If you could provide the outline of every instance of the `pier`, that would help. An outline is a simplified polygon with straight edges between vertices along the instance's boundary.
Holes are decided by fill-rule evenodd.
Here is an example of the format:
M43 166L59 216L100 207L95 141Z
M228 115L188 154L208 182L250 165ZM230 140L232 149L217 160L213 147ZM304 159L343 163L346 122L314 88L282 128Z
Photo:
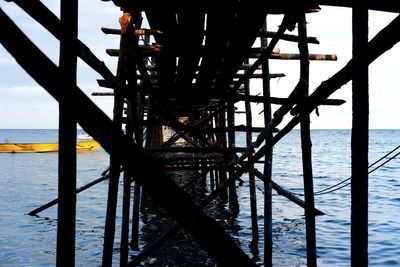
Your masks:
M119 28L102 27L103 34L119 36L120 42L106 50L109 56L119 58L115 73L78 38L78 0L61 0L60 19L38 0L10 0L39 23L60 42L59 65L54 64L0 8L0 42L26 72L59 103L59 161L58 198L29 213L35 215L52 205L58 205L57 241L56 256L57 266L75 266L76 194L102 181L108 180L107 204L102 256L102 267L112 266L116 227L121 229L119 253L121 266L137 266L181 229L189 233L219 266L257 266L213 217L205 214L204 209L215 200L227 205L232 217L241 212L236 190L243 182L243 175L248 177L252 236L251 247L262 250L264 266L271 266L274 253L272 238L273 203L273 191L286 198L305 213L306 258L308 266L317 266L316 217L325 214L314 203L312 144L310 133L310 113L317 111L319 106L328 105L340 109L345 100L330 97L345 84L352 82L351 203L351 266L368 266L368 157L369 103L368 66L400 41L400 17L396 18L369 41L368 36L368 10L374 10L400 13L400 2L371 0L360 3L353 1L196 1L110 1L109 8L120 9ZM333 61L337 59L336 54L314 54L309 51L309 44L319 44L318 36L308 36L306 14L320 11L324 5L339 6L353 9L352 59L340 70L321 82L317 88L309 88L310 61ZM274 146L296 127L300 127L304 197L299 197L283 187L272 174ZM76 142L77 123L97 141L110 156L110 166L100 178L81 188L76 187ZM148 244L133 258L128 257L128 249L138 249L139 231L139 216L148 201L164 210L176 223L157 240ZM109 118L77 85L77 62L79 58L102 77L97 80L100 89L93 92L93 96L114 98L113 119ZM271 91L270 79L285 78L285 73L270 73L269 64L270 60L280 60L282 65L288 60L299 61L298 80L287 97L274 97ZM208 192L200 201L186 191L170 177L169 172L190 171L188 182L200 182ZM253 126L252 102L263 106L263 127ZM283 19L276 32L268 28L267 17L272 14L283 14ZM278 42L295 42L298 47L298 54L280 52L277 46ZM264 210L257 210L257 179L264 183ZM253 79L262 80L262 95L252 95L251 84ZM122 201L121 225L116 225L117 201ZM247 133L245 145L239 146L235 136L239 132ZM246 125L238 125L234 120L239 113L245 116ZM258 226L260 213L263 217L264 232L260 231ZM117 194L121 183L123 187L123 196ZM262 169L255 168L254 164L264 164ZM260 234L264 237L261 245Z

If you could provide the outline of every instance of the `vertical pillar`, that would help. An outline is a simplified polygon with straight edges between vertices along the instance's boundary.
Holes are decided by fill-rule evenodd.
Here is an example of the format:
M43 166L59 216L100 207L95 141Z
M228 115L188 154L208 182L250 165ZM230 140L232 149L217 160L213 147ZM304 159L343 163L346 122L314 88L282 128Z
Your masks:
M124 60L124 71L128 86L128 90L126 93L126 101L127 105L126 112L126 135L131 138L135 136L137 145L142 145L142 135L141 130L138 124L138 115L140 111L137 102L137 85L136 64L137 58L135 57L136 53L134 48L138 45L138 40L135 34L135 27L140 26L141 18L140 12L136 12L124 8L124 16L129 19L126 24L121 24L123 30L121 32L121 38L124 42L124 50L123 54ZM129 231L130 209L130 205L132 177L125 171L123 178L123 193L122 214L120 256L120 267L128 265L129 240ZM133 220L135 219L133 215Z
M225 115L225 110L219 110L221 111L217 111L216 118L216 127L224 127L226 126L225 121L226 116ZM216 135L216 139L217 145L221 147L222 148L226 148L226 134L224 133L217 133ZM218 183L222 183L226 181L227 179L227 175L225 169L220 169L218 175L218 179L219 177ZM228 201L228 194L227 190L225 190L221 193L220 198L223 203L227 203Z
M106 218L105 225L103 249L102 266L105 267L111 267L112 265L113 252L115 233L115 224L118 195L118 191L121 161L118 155L120 148L114 147L110 154L110 174L108 192ZM121 28L120 51L117 70L118 86L118 90L114 90L113 124L118 128L122 128L122 117L124 101L124 92L122 92L126 86L127 74L126 67L130 58L127 53L130 49L127 47L126 32L129 27L132 23L132 19L130 13L124 13L119 21Z
M239 211L239 206L237 194L236 189L236 182L233 182L229 187L229 207L232 213L235 217L238 215ZM229 128L233 128L235 124L235 110L234 103L232 102L228 102L227 111L227 125ZM229 131L228 134L228 147L234 149L236 140L235 135L235 131ZM233 176L234 174L234 170L230 168L229 173L229 177ZM230 154L230 161L232 161L235 157L235 153L231 153L233 154Z
M264 265L267 267L272 265L272 148L265 154L264 173L265 178L264 183ZM269 67L268 60L264 60L262 64L263 86L263 97L271 97L270 88L270 82ZM264 122L265 126L269 125L272 119L271 112L271 104L264 102L263 106L264 110ZM268 47L268 42L267 38L261 38L261 47L264 48ZM267 31L267 22L265 22L262 27L262 31ZM272 137L272 133L269 133L266 137L267 143Z
M353 91L352 102L353 115L351 145L352 151L352 178L351 195L352 199L351 212L351 266L368 266L368 126L369 114L368 71L368 62L363 62L354 68L352 88ZM353 58L357 55L359 51L366 47L368 42L368 10L363 8L353 8Z
M257 200L256 189L254 169L254 164L249 169L249 182L250 204L251 215L252 237L252 241L250 247L254 250L253 254L258 253L259 230L258 226L257 213ZM252 115L251 104L249 100L245 100L246 124L247 127L252 127ZM252 144L252 131L248 130L246 133L246 145L248 149ZM249 81L246 81L244 85L245 87L245 95L248 96L250 95ZM253 151L249 156L250 158L253 154Z
M317 266L316 251L315 215L314 210L314 197L313 182L312 159L312 146L310 132L310 120L308 111L301 114L300 113L301 119L300 123L301 131L302 160L303 168L304 191L305 199L306 232L307 256L307 266ZM307 40L307 36L305 14L299 14L298 27L299 43L298 43L300 54L300 79L304 81L305 86L302 88L301 100L307 98L309 93L309 56Z
M77 123L73 108L74 98L73 88L76 86L76 80L77 60L70 39L77 39L78 23L78 0L73 0L69 1L65 0L61 0L61 24L65 30L60 43L60 60L59 64L63 79L60 83L61 88L60 92L59 113L59 157L58 180L58 195L59 201L58 210L57 241L56 262L57 266L75 266L75 238L76 204L76 134L76 127Z
M132 249L138 249L139 245L139 218L140 204L141 188L140 184L136 181L135 180L134 192L133 201L132 216L131 237L130 245Z

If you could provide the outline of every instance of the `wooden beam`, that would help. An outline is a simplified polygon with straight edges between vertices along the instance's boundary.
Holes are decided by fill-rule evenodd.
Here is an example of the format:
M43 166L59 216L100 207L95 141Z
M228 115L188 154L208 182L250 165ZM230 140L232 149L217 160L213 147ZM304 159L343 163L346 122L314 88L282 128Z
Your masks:
M283 105L288 105L292 100L290 95L288 98L269 97L263 96L258 96L250 95L248 96L240 94L234 94L232 97L237 101L246 101L258 103L267 103ZM321 100L320 105L331 105L336 106L344 104L346 102L345 100L337 99L325 99Z

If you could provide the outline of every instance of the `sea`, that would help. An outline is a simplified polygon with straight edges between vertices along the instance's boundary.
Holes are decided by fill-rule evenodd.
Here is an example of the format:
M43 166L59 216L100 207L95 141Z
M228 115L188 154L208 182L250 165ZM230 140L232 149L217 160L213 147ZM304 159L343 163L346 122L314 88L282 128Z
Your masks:
M57 153L0 153L0 266L55 266L56 250L57 207L53 206L35 216L26 215L32 210L57 197ZM351 173L351 130L312 130L314 191L319 193L315 195L315 205L326 214L316 217L317 258L319 266L350 266L350 225L351 207L350 186L344 186ZM400 266L400 156L394 157L399 152L400 138L400 130L369 130L369 160L371 164L380 159L384 159L371 167L369 181L369 266ZM79 194L77 198L76 243L76 266L101 266L102 247L107 198L108 182L104 181ZM284 197L273 192L273 266L306 266L305 216L302 209ZM248 248L252 240L248 175L242 175L243 184L236 186L241 210L235 219L220 213L229 212L226 205L220 203L217 221L223 225L238 244L256 263L262 266L263 260L263 185L261 181L256 181L257 195L258 220L260 231L259 251ZM303 188L300 133L297 129L285 136L274 148L273 169L273 180L281 186L302 198ZM180 248L180 241L170 244L169 259L163 262L161 254L152 255L142 266L215 266L211 260L202 261L197 258L207 258L206 253ZM100 147L94 152L77 154L77 181L78 187L100 177L109 164L109 155ZM7 140L18 143L57 142L58 131L53 129L0 129L0 142ZM140 216L140 248L147 242L156 239L159 234L157 229L167 220L154 213L149 212ZM114 266L118 266L120 241L121 201L119 201L117 213L117 225L114 254ZM239 133L236 137L238 147L245 145L245 134ZM131 250L130 257L136 255L139 251ZM372 170L385 161L389 161L374 171ZM338 183L344 188L333 187ZM119 194L122 197L122 181ZM257 168L262 171L260 164Z

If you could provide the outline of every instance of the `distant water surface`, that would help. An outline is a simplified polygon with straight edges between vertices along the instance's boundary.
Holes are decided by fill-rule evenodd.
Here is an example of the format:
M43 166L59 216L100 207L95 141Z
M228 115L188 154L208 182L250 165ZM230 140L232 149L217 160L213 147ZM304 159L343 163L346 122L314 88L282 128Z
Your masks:
M57 197L57 153L38 153L16 154L0 153L0 266L55 266L56 219L57 207L53 207L34 217L26 215L31 210ZM400 266L400 158L396 158L370 175L369 206L369 266ZM317 228L318 266L350 266L350 187L346 187L338 191L315 197L316 207L327 214L316 218ZM108 183L105 181L78 195L77 209L76 254L76 266L97 266L101 265L102 244ZM303 210L274 192L273 201L273 236L274 246L273 257L274 266L306 266L305 227ZM351 175L350 130L312 130L313 146L314 188L316 192L342 181ZM293 131L274 147L273 180L290 191L302 194L301 148L299 131ZM250 213L247 176L243 176L244 184L238 187L241 210L239 216L227 229L251 258L255 256L248 247L251 241ZM109 161L108 154L101 148L95 152L78 154L78 187L97 178L108 166ZM400 144L400 130L370 130L370 162L372 163ZM0 142L6 139L21 143L40 142L57 142L57 130L0 130ZM141 246L147 240L157 238L152 236L153 222L163 220L152 214L141 217ZM259 230L263 231L263 184L257 181ZM190 266L196 262L188 256L175 262L176 266ZM119 229L117 229L115 245L115 267L118 261ZM262 248L263 236L261 232L260 239L260 254L253 259L262 264ZM244 146L245 138L244 134L237 134L238 146ZM221 224L229 222L219 218ZM122 214L118 206L118 215ZM131 251L131 256L138 252ZM255 166L262 170L263 166Z

